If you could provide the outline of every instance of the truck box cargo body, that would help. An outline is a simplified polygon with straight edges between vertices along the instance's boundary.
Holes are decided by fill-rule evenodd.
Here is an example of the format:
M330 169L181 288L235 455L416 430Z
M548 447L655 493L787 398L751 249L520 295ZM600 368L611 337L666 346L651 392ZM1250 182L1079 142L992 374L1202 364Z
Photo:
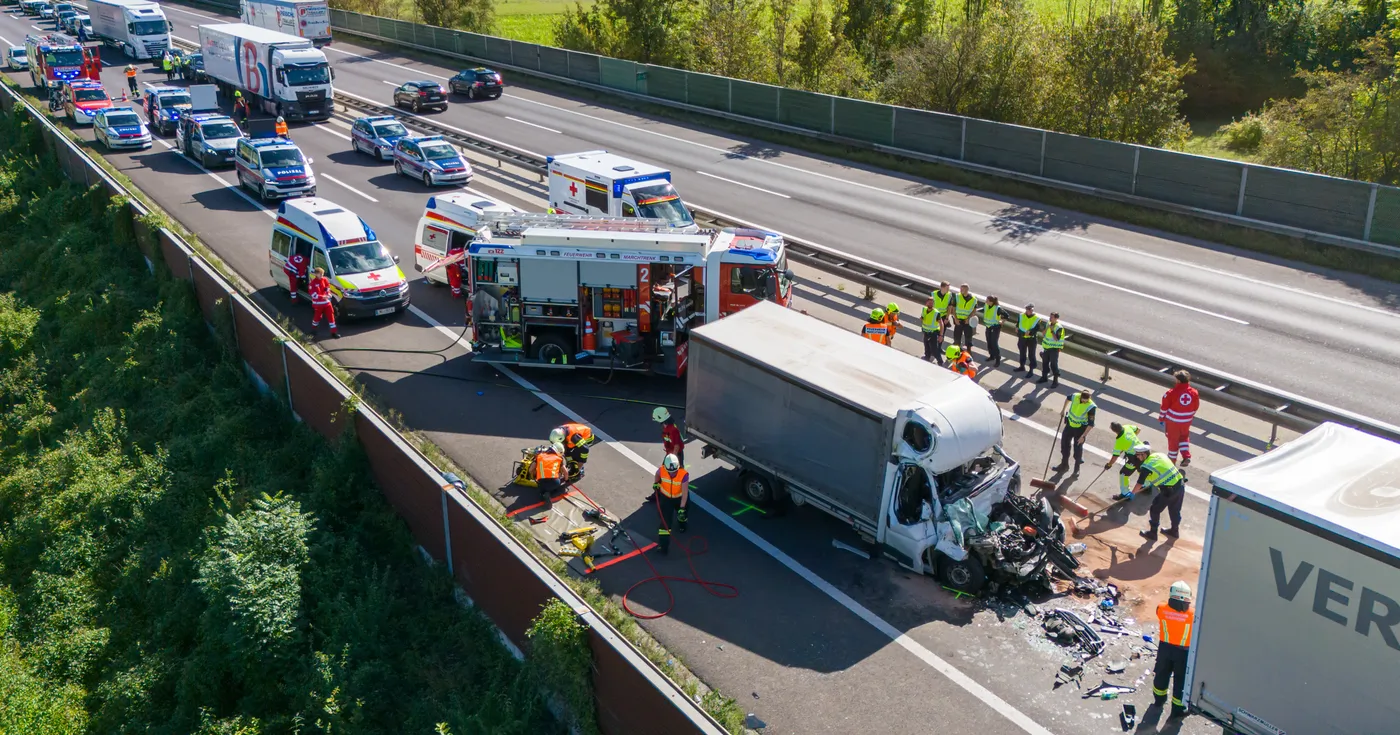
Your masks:
M307 39L241 23L231 24L200 25L199 34L206 75L230 95L236 89L249 99L250 106L272 115L281 115L290 120L325 120L331 116L333 105L332 73L325 55Z
M170 46L170 25L161 8L158 4L149 0L90 0L88 7L92 28L92 34L106 45L120 49L131 58L158 61Z
M892 558L919 572L933 572L943 555L958 563L969 555L949 529L943 507L966 498L985 517L1019 487L1018 466L1001 452L1001 414L988 392L965 377L798 312L764 302L692 331L686 419L687 431L708 445L706 451L740 468L744 493L754 502L773 502L786 495L797 505L811 504L849 523Z
M318 47L331 44L332 36L328 2L324 0L242 0L241 18L244 23L308 39Z
M1258 457L1213 474L1195 626L1187 672L1188 705L1245 735L1320 735L1400 732L1400 517L1400 445L1338 424L1324 424L1294 441Z

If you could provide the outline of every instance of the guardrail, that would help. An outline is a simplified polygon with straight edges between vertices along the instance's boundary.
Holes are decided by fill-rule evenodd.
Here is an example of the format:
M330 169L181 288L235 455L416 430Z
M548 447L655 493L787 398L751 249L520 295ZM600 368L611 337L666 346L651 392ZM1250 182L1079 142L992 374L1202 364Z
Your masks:
M1070 353L1103 366L1102 381L1110 380L1113 369L1169 387L1175 382L1170 373L1178 369L1188 369L1204 398L1271 424L1270 448L1276 443L1279 426L1304 432L1325 421L1344 424L1400 442L1400 427L1352 412L1096 331L1064 322L1072 337L1065 347ZM791 260L922 304L939 282L931 277L912 274L784 234ZM374 114L394 114L405 118L409 125L431 133L440 134L477 153L530 170L545 177L545 160L539 154L483 137L341 91L336 98L342 105ZM773 229L691 203L691 208L700 218L716 226L734 226ZM1002 307L1018 317L1022 311L1014 307Z
M530 648L525 632L544 604L553 598L566 602L586 628L592 659L596 714L603 732L613 735L723 735L726 731L671 680L491 516L471 499L371 407L362 403L347 411L355 393L290 336L244 292L169 228L150 229L141 218L151 212L45 115L6 84L0 84L0 108L10 114L27 114L43 126L46 141L69 180L105 189L110 198L124 197L137 243L152 269L161 262L174 277L190 281L205 318L211 324L231 318L234 343L254 381L284 402L295 417L332 441L352 426L382 493L407 524L424 554L445 565L469 600L494 622L505 641L519 652Z

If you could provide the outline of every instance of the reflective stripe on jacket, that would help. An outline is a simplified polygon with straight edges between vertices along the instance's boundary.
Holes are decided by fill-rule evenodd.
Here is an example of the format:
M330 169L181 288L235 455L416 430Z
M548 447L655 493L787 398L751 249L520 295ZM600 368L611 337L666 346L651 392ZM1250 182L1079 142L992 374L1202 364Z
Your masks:
M969 296L965 299L960 293L956 297L956 304L955 315L958 320L965 320L969 318L975 310L977 301L976 296Z
M657 472L655 485L659 492L666 497L673 498L680 498L688 485L688 471L683 468L678 469L673 474L664 467L660 467Z
M984 325L988 327L999 327L1001 324L1001 314L999 306L992 305L988 305L984 307L982 320Z
M1052 349L1063 349L1066 340L1067 334L1064 328L1057 324L1046 329L1042 339L1042 348L1049 350Z
M1159 640L1164 643L1182 647L1189 647L1194 623L1194 611L1190 610L1182 611L1176 610L1170 607L1169 603L1165 602L1158 605L1156 612L1159 623Z
M1159 453L1152 453L1141 464L1141 469L1147 472L1143 480L1143 484L1150 487L1161 488L1175 484L1183 480L1180 472L1166 455Z
M1115 439L1112 452L1115 457L1128 455L1134 446L1139 443L1138 434L1140 428L1134 425L1125 425L1123 434Z
M867 323L862 327L861 334L866 338L881 344L886 344L890 331L888 325L883 322L878 323Z
M1078 428L1084 426L1090 422L1090 413L1096 409L1096 405L1092 399L1081 401L1077 393L1071 400L1066 415L1066 421L1069 426L1073 428Z
M536 456L536 479L557 479L561 477L563 472L563 458L552 452L541 451Z
M1199 392L1188 384L1178 384L1164 395L1160 408L1163 422L1182 423L1191 423L1199 407Z
M327 305L331 304L331 294L329 280L324 276L312 280L308 287L313 305Z

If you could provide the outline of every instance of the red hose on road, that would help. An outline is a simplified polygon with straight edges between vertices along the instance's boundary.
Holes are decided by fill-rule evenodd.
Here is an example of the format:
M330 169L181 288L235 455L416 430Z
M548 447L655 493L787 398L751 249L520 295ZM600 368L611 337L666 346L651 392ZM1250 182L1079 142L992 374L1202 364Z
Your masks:
M676 601L669 582L696 584L713 596L723 599L731 599L737 597L739 593L736 586L702 578L696 569L694 558L708 552L708 541L701 535L694 535L689 543L677 540L676 545L685 555L692 576L688 577L660 574L641 547L624 529L624 533L652 572L652 576L634 583L622 594L622 605L625 611L639 619L646 620L657 619L668 615L674 608ZM641 614L631 608L630 595L639 588L654 582L661 584L668 598L668 603L665 609L655 614ZM604 509L574 484L573 489L600 513L606 513ZM658 515L660 519L660 508L657 504Z

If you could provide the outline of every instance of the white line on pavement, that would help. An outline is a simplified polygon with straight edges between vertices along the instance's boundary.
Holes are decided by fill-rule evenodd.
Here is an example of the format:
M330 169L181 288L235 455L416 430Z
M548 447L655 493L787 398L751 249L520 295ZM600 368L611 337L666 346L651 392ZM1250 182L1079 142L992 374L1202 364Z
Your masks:
M327 174L323 173L319 175L325 179L337 184L362 197L372 202L378 203L379 200Z
M558 134L562 134L562 132L558 130L534 123L506 115L505 119Z
M1108 288L1203 314L1247 326L1249 322L1212 311L1188 305L1102 281L1054 268L1048 268L1050 272L1092 283Z
M498 141L484 136L440 121L436 119L426 117L412 112L395 109L395 115L402 115L424 120L430 124L470 136L475 139L499 146L505 149L517 151L532 156L543 159L544 155L516 146ZM383 103L349 92L338 92L342 95L352 97L371 104L382 105Z
M792 199L789 195L784 194L774 191L738 181L697 170L697 174L744 187L787 199Z
M190 11L183 8L167 4L162 6L163 9L173 10L193 16L213 20L220 20L216 16L206 15Z
M396 87L401 86L400 83L390 81L386 80L381 80L382 83L392 86Z
M330 129L330 126L324 125L315 125L314 128L318 130L338 137L348 141L353 139L349 136L334 130ZM333 118L329 121L335 124L340 125L350 129L350 126L340 123Z
M938 672L1031 735L1053 735L1050 731L1007 702L834 586L793 558L700 496L692 494L691 501L735 533L756 546L780 563ZM538 388L506 366L494 365L496 369L565 416L581 423L589 423L584 417ZM594 425L595 435L649 474L655 471L653 464ZM469 346L454 332L417 307L410 305L409 311L469 350Z

